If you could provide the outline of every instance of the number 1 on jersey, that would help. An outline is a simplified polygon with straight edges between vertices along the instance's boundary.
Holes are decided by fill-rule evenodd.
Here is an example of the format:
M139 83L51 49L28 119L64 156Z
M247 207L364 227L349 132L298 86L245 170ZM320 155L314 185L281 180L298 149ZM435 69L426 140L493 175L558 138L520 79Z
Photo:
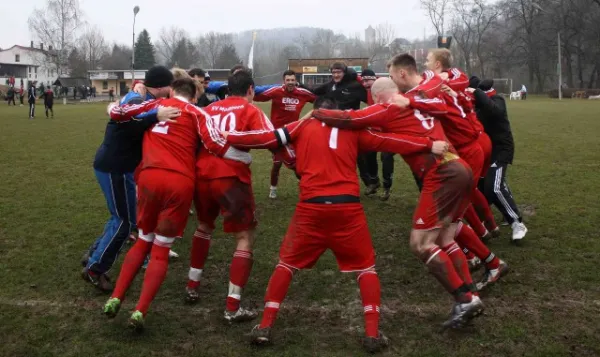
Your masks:
M337 128L332 128L330 135L329 142L329 147L333 149L337 149L338 133L339 129Z

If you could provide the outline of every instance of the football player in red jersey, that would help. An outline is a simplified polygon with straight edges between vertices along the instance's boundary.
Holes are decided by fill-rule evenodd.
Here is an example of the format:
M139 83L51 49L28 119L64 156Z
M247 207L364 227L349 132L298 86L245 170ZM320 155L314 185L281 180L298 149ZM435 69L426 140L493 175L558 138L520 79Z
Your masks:
M199 223L192 242L190 269L186 289L186 301L197 302L201 275L209 250L212 232L215 228L215 221L221 212L224 219L224 232L234 234L237 244L230 268L229 292L227 297L224 318L231 323L255 318L258 313L240 307L241 294L249 278L253 263L254 230L256 226L255 207L249 163L242 163L217 157L203 149L198 155L196 167L196 188L194 200ZM222 131L239 131L272 130L273 126L263 111L251 103L254 96L254 82L249 71L241 70L231 75L228 80L229 96L204 108L211 117L214 125Z
M254 96L254 101L262 102L272 101L270 120L275 128L279 128L283 126L299 119L300 114L306 103L313 103L316 97L313 93L306 89L297 86L296 72L288 70L283 73L283 85L271 88L260 94ZM282 165L282 161L276 161L275 155L271 172L269 198L273 199L277 197L277 188L280 170Z
M134 116L162 106L178 108L181 114L176 121L167 121L158 123L144 134L142 160L136 171L136 181L138 185L138 219L139 237L126 256L113 293L105 305L104 312L109 317L116 316L127 290L143 263L146 256L151 255L144 279L140 298L130 318L130 325L136 329L142 329L145 316L152 301L166 276L170 248L176 238L181 237L185 228L194 191L196 152L201 139L205 147L215 154L248 163L252 160L248 153L232 148L212 125L211 118L203 111L189 103L196 98L196 83L190 78L176 80L172 83L171 98L147 101L138 105L111 106L110 113L111 119L119 121L133 120Z
M354 272L357 276L364 310L365 330L364 347L370 352L375 352L387 346L388 340L379 332L380 284L375 268L375 256L365 214L359 200L360 190L355 163L359 150L396 152L404 155L434 157L431 153L443 154L449 146L445 141L435 141L428 137L378 133L364 130L360 131L341 130L327 126L313 118L295 122L274 131L246 133L233 132L224 134L233 145L241 148L260 147L275 148L289 142L293 143L297 157L296 168L300 178L300 199L280 249L280 259L270 279L265 298L265 307L261 323L252 330L252 342L259 344L271 343L271 331L281 304L285 297L293 276L297 271L313 267L321 255L328 249L332 249L341 272ZM329 99L319 98L315 103L316 108L326 105L331 107L335 104Z
M482 175L484 177L491 163L492 148L490 138L485 132L483 126L479 121L474 111L470 96L467 95L466 90L469 84L469 78L461 71L457 68L452 68L453 59L450 50L443 48L438 49L433 49L429 51L425 65L428 69L441 76L445 82L445 86L444 91L449 95L458 99L459 104L463 109L467 118L472 124L478 134L477 141L483 151L484 157L483 165L479 177L475 177L479 181ZM499 235L499 228L495 221L493 214L485 197L479 190L475 190L472 199L473 206L485 223L485 227L483 227L475 221L472 226L479 235L486 235L485 228L495 236Z
M415 176L423 183L418 205L414 212L410 243L411 251L425 263L432 274L455 298L456 302L451 317L443 326L460 327L484 310L480 298L473 294L475 290L465 256L454 240L459 221L469 203L468 196L473 184L472 175L468 165L456 155L456 151L452 148L443 159L424 155L403 156ZM399 91L396 84L389 78L379 78L373 86L372 92L377 104L358 111L338 111L318 110L313 112L314 117L330 125L352 128L360 128L378 126L385 132L389 132L423 136L438 140L447 140L442 127L437 119L410 106L402 107L386 103ZM393 58L389 73L400 81L410 80L412 90L403 98L413 103L426 104L436 108L440 112L445 110L445 103L439 98L423 98L418 93L434 91L436 80L439 88L441 81L439 77L431 75L422 80L417 71L413 57L402 56Z

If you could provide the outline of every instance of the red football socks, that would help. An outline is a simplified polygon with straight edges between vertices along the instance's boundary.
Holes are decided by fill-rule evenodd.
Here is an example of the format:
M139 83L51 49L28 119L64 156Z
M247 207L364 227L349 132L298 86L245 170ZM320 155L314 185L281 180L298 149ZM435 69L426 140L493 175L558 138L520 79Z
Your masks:
M423 262L427 265L431 274L441 283L448 292L454 295L457 301L466 302L470 301L472 296L470 292L466 291L460 294L455 293L464 285L464 283L456 271L453 264L446 253L438 247L436 246L428 250L421 258Z
M381 291L379 279L375 271L368 271L361 273L358 277L358 282L364 310L365 328L366 337L372 337L377 338L379 335L379 328Z
M476 189L471 196L471 201L473 206L479 217L483 218L486 227L490 232L494 230L498 227L489 204L483 193L478 189Z
M127 291L136 275L143 264L145 259L152 247L152 243L145 241L142 239L137 239L133 246L126 255L123 263L111 297L120 299L122 302Z
M483 237L487 233L487 229L481 221L474 208L472 204L469 205L464 214L464 218L469 224L476 233L478 237Z
M151 251L151 257L145 274L139 301L135 308L144 314L145 316L150 305L156 295L166 276L168 268L169 247L161 246L154 244Z
M271 169L270 183L272 187L277 187L278 183L279 176L282 165L282 163L280 162L273 162L272 171Z
M469 268L466 258L464 254L458 245L454 241L452 243L442 248L444 252L448 255L456 271L465 284L470 286L472 283L472 279Z
M197 229L193 236L191 252L190 253L190 270L189 270L187 287L194 289L198 288L200 284L200 280L209 251L211 239L211 234L199 229Z
M293 270L278 263L270 279L265 296L265 307L260 325L260 328L264 328L273 326L280 308L280 305L284 300L293 276Z
M233 312L238 310L240 306L241 294L249 278L253 263L253 256L251 252L239 250L235 250L230 268L230 274L229 293L226 302L226 309Z
M473 253L484 262L489 258L492 253L469 226L463 224L459 224L456 235L455 240L460 246L466 248ZM499 263L498 258L494 256L488 264L486 261L486 268L491 269L497 268Z

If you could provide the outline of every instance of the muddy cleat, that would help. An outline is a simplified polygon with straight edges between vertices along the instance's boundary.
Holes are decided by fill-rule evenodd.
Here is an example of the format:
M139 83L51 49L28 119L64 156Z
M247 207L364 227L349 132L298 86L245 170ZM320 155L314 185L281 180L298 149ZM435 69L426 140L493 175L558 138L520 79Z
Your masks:
M479 257L475 257L471 259L467 259L468 264L470 272L471 271L475 271L481 268L482 266L482 262Z
M492 238L497 238L501 236L501 234L500 227L496 227L495 229L491 231L491 234Z
M277 188L275 187L271 187L269 193L269 198L272 199L276 199L277 197Z
M487 269L481 281L477 283L477 289L480 291L486 287L495 283L502 277L508 273L510 269L507 263L501 260L499 266L497 269Z
M186 291L185 296L185 302L191 304L198 302L199 298L199 294L198 289L190 288L191 287L186 287L185 290Z
M111 292L114 288L111 282L109 277L105 274L97 274L91 271L86 268L83 268L81 275L84 280L90 283L98 289L103 292Z
M261 328L260 329L260 325L256 325L252 330L250 336L251 334L251 343L257 345L266 345L271 344L272 340L271 333L271 327Z
M80 262L84 268L87 267L88 262L90 257L90 253L88 250L82 257Z
M115 318L120 309L121 303L120 299L116 298L110 298L105 304L103 310L104 315L105 315L110 318Z
M231 312L233 311L227 311L227 309L224 313L224 319L230 323L250 321L258 316L257 312L240 307L237 311Z
M380 200L383 201L387 201L390 197L390 189L388 188L384 188L383 192L380 197Z
M372 184L368 185L366 191L365 189L365 194L366 196L370 196L376 193L379 187L381 186L380 183L375 183L377 184Z
M132 313L132 314L129 319L128 323L128 327L132 329L137 332L139 332L143 331L144 327L144 317L143 313L138 310L137 310Z
M467 303L456 303L453 308L450 319L442 324L443 329L451 328L456 329L464 327L467 324L475 317L481 315L484 309L484 306L481 300L478 296L473 295L471 301Z
M370 337L365 337L362 343L365 350L370 353L376 353L381 351L389 346L389 339L380 332L378 338Z
M179 254L172 250L169 250L169 259L175 259L179 258Z

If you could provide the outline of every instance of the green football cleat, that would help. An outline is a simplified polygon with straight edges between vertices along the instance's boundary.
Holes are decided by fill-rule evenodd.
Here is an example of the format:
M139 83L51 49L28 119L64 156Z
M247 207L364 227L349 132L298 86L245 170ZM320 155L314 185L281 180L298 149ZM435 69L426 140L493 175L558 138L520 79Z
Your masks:
M120 299L116 298L109 298L109 300L105 303L104 307L103 312L106 316L110 318L114 318L117 314L119 312L121 303Z
M137 332L141 332L144 328L144 317L143 313L138 310L137 310L132 313L132 314L129 319L128 326Z

